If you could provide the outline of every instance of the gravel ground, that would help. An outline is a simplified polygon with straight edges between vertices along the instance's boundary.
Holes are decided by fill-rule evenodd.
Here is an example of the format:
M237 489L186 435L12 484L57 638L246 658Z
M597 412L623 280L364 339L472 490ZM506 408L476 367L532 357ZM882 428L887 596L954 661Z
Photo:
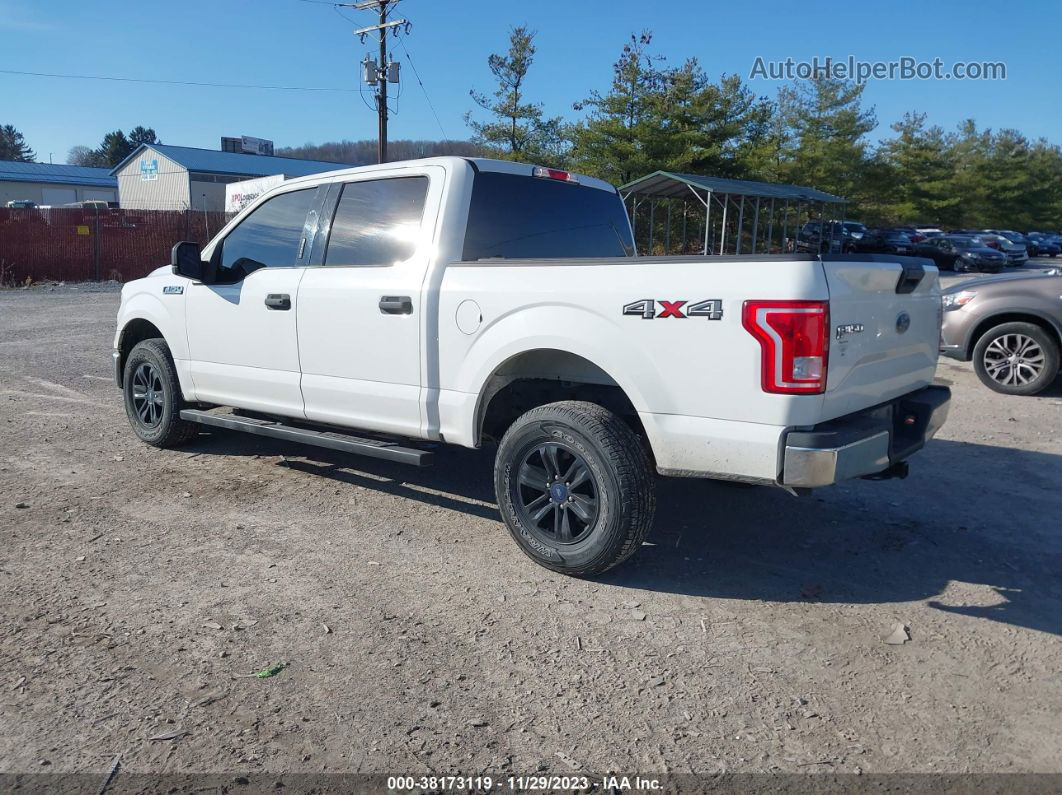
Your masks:
M907 481L847 483L798 500L779 490L662 479L656 529L635 559L594 582L568 579L537 567L517 551L497 517L491 491L491 454L444 449L435 468L423 471L235 434L206 434L180 450L160 451L138 443L127 424L108 364L118 295L113 288L0 291L0 771L106 771L119 754L125 771L311 771L507 773L599 771L1062 772L1062 576L1062 380L1039 398L1010 398L983 389L967 365L942 360L938 378L955 390L951 417L940 437L914 459ZM898 646L882 642L897 622L909 627L910 641ZM247 675L283 660L289 667L267 680Z

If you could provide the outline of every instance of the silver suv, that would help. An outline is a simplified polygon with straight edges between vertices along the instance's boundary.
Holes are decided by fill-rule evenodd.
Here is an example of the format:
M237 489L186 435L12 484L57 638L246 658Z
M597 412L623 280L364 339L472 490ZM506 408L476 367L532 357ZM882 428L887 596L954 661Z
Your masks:
M973 360L975 371L985 385L998 392L1015 395L1033 395L1047 388L1059 374L1062 343L1062 269L1039 274L1012 274L973 279L955 284L943 292L943 317L941 350L944 355L964 361Z

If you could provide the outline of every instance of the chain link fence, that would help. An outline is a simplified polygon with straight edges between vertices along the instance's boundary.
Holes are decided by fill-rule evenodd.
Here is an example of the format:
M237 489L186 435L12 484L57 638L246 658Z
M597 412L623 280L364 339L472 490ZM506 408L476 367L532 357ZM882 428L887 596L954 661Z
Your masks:
M127 281L141 277L158 267L169 263L172 246L180 240L193 240L205 245L233 215L225 213L194 210L153 210L149 211L93 208L60 208L38 209L0 208L0 285L11 286L43 281Z

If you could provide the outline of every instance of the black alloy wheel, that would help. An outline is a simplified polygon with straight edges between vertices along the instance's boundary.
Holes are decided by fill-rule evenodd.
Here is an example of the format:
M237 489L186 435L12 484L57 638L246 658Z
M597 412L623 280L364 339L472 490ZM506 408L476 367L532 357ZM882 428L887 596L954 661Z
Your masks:
M578 453L561 442L534 444L523 456L518 472L518 484L515 506L523 524L544 540L561 544L572 544L583 540L592 529L597 518L599 488L589 467Z

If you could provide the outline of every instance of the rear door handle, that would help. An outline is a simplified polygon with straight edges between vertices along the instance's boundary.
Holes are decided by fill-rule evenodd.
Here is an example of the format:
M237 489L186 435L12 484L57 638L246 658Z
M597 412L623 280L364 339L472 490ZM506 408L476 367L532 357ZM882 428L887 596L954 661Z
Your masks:
M291 306L291 302L290 295L286 294L268 294L265 299L265 304L268 309L275 310L290 310Z
M412 299L408 296L382 296L379 302L379 308L382 314L411 314L413 311Z

